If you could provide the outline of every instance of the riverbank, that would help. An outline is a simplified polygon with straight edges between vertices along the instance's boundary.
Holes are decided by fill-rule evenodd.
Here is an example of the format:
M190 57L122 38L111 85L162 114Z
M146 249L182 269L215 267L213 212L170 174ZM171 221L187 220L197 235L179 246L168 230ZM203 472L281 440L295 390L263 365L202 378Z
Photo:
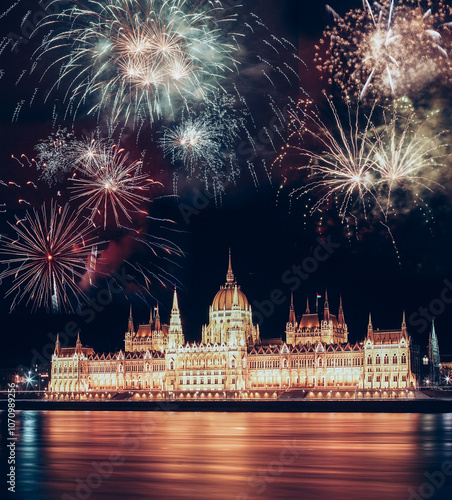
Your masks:
M123 401L107 400L103 401L69 400L26 400L16 399L15 410L50 410L79 411L143 411L220 412L358 412L417 413L452 413L452 399L383 400L330 400L326 401L306 400L261 400L257 401L239 400L204 401L200 400L183 401L170 399L155 401L139 401L133 400ZM0 401L0 409L6 409L6 401Z

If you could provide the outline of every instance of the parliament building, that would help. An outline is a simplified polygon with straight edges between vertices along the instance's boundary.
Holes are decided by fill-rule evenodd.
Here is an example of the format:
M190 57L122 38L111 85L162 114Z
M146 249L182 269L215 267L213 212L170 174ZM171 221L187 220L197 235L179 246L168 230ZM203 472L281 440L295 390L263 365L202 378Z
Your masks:
M258 325L254 325L251 305L235 279L229 254L229 265L225 283L216 294L209 309L209 323L202 326L202 342L186 342L176 289L174 293L169 324L162 324L158 307L150 314L149 323L136 327L130 309L124 349L114 353L99 354L81 344L79 336L74 348L62 348L57 337L52 363L48 397L62 399L141 398L145 399L164 398L188 399L261 398L397 398L415 397L419 357L407 331L404 312L400 328L393 330L374 329L370 315L365 338L360 342L350 343L341 298L337 314L331 313L327 293L324 300L323 313L311 312L308 300L304 314L297 320L292 298L284 339L262 340Z

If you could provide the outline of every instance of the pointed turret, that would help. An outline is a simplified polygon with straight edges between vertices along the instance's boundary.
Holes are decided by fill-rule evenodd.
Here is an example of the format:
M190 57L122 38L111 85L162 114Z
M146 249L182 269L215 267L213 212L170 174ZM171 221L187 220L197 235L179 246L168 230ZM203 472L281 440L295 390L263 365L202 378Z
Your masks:
M338 323L341 325L345 325L345 319L343 311L342 298L341 294L340 296L339 306L338 315Z
M405 314L405 310L403 310L403 312L401 328L402 338L403 336L406 340L407 338L407 328Z
M128 333L134 333L134 327L132 313L132 305L130 305L130 309L128 323Z
M233 296L233 300L232 304L233 308L239 308L239 307L238 290L237 284L235 284Z
M226 278L226 283L234 283L234 275L232 270L232 266L231 249L229 249L229 264L227 273Z
M293 291L291 294L291 302L289 316L289 320L288 322L294 325L295 325L296 321L296 317L294 309L293 298Z
M76 352L81 352L81 349L82 345L80 339L80 332L78 332L76 343Z
M179 313L178 299L176 287L174 289L173 298L172 313L175 312Z
M155 308L155 325L154 330L156 331L160 331L161 329L161 325L159 313L159 309L158 304Z
M325 290L325 294L324 311L324 321L328 321L330 320L330 316L328 299L327 290Z
M369 311L369 319L367 331L367 338L371 340L373 340L373 327L371 318L371 314Z
M307 297L307 302L306 309L305 313L308 314L310 314L310 308L309 301L309 297Z
M54 353L58 356L60 352L61 347L59 337L59 333L57 333L56 341L55 344L55 348Z
M175 287L173 297L173 303L171 313L170 323L169 330L169 343L170 347L174 348L180 345L184 345L184 339L182 330L181 319L178 303L178 298L176 289Z

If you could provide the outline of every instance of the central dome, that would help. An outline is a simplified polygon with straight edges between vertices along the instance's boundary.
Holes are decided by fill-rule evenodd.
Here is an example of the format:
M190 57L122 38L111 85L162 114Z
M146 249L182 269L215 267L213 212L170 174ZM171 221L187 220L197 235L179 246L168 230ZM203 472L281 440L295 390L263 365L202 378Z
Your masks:
M235 287L237 286L237 297L239 306L241 310L245 310L249 308L249 304L247 299L244 293L240 289L237 285L230 286L227 283L226 286L222 287L217 293L214 298L212 304L212 311L219 311L224 309L231 310L234 299L234 295Z
M231 263L231 254L229 251L229 266L226 278L226 282L225 286L222 286L215 296L212 303L212 311L232 310L232 306L234 302L234 296L236 292L236 301L240 307L241 310L249 310L249 303L245 295L236 284Z

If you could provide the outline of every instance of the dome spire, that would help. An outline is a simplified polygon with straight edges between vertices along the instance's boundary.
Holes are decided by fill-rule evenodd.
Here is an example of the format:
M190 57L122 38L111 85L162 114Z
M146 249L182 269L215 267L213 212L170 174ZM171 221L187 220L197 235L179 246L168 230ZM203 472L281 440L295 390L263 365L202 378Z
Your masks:
M229 247L229 264L228 271L226 277L226 283L233 283L234 281L234 275L232 269L231 250Z

